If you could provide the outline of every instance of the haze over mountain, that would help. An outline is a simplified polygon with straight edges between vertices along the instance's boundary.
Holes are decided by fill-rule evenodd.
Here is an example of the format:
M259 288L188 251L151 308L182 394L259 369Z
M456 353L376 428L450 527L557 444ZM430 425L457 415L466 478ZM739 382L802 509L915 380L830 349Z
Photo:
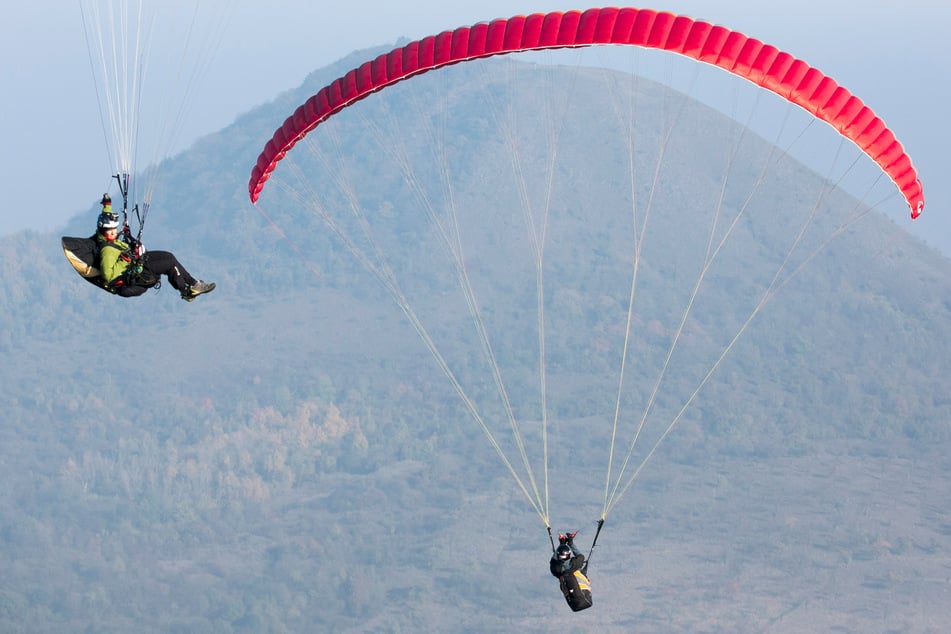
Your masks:
M168 286L135 300L120 300L83 283L63 260L58 235L89 235L95 222L92 208L55 234L27 232L3 239L0 347L4 351L0 468L0 630L117 632L458 631L936 631L951 618L949 485L951 294L949 261L873 211L813 257L756 316L609 517L592 563L595 607L571 615L547 570L548 543L544 528L438 365L384 289L325 228L323 219L285 193L261 208L289 236L286 242L247 202L247 173L263 143L294 105L374 51L364 51L314 73L300 89L250 113L161 166L164 178L147 227L147 246L172 249L193 273L220 285L213 294L185 304ZM577 68L569 81L549 68L503 61L486 73L462 66L413 92L392 91L334 129L347 153L328 154L350 173L371 219L383 222L395 273L415 273L404 288L465 391L482 407L494 380L475 360L481 344L462 335L468 315L450 294L456 271L443 265L404 175L374 148L366 122L395 113L405 117L409 164L427 164L422 132L438 87L458 109L443 132L458 203L470 278L533 459L541 446L534 413L537 300L508 198L520 196L500 152L506 124L487 113L483 96L523 114L514 146L545 147L544 91L605 80ZM622 275L630 269L623 218L608 211L631 207L620 162L610 100L569 104L556 173L553 198L545 274L550 395L549 460L554 531L581 528L581 543L589 543L600 508L628 288ZM658 223L645 240L634 331L639 342L624 399L647 401L676 329L706 246L701 201L715 192L722 156L741 128L696 103L677 104L681 118L664 160L684 176L654 192ZM789 213L745 217L697 300L654 410L669 421L748 315L795 233ZM791 159L777 167L758 195L760 209L787 208L824 184ZM744 135L738 181L753 181L770 145ZM647 82L618 93L639 98L648 118L664 119L666 100ZM546 157L527 152L521 170L544 174ZM494 83L495 69L518 78L516 93ZM823 203L831 210L855 205L837 190ZM830 218L811 223L822 237L836 232ZM659 146L644 143L636 151L650 165ZM727 208L740 209L740 190L726 190ZM328 191L324 170L314 169L318 192ZM665 428L651 423L644 431L656 440Z

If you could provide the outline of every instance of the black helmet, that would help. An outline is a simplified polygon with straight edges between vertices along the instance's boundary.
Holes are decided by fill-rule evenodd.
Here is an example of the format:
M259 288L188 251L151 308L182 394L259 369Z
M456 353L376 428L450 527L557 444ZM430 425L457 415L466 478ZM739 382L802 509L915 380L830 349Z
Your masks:
M571 558L572 554L571 548L566 544L562 544L557 547L556 553L557 559L561 561L565 561Z
M111 229L118 229L119 225L119 217L116 213L104 212L99 215L97 223L98 230L101 232Z
M108 192L103 194L100 204L103 205L111 204L111 198Z

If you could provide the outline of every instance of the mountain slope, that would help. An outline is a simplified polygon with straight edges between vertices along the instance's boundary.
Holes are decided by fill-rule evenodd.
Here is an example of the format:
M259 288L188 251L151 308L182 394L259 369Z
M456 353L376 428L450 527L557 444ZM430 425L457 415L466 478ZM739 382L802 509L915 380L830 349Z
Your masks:
M4 353L0 463L0 630L123 631L393 631L415 627L436 631L547 631L568 622L595 631L903 629L916 632L947 621L948 469L951 312L948 261L875 214L815 258L756 319L612 514L592 564L596 608L576 617L567 612L547 571L545 530L399 310L305 207L284 198L266 208L300 251L296 252L246 203L246 175L260 146L288 110L354 60L315 73L303 87L247 115L162 166L167 184L149 222L146 245L173 250L196 275L219 282L216 292L189 305L166 288L131 301L110 297L71 274L54 235L26 233L3 240L0 347ZM602 340L614 340L625 300L610 293L623 228L607 215L625 178L608 151L616 134L608 110L586 103L562 146L571 158L585 142L605 148L602 155L564 163L558 200L568 224L552 223L550 321L552 382L552 511L559 530L581 528L585 544L600 510L611 402L597 390L612 379L616 356L594 354ZM476 96L527 101L518 112L538 112L536 86L561 79L546 69L517 66L521 90L513 96L463 67L454 97L466 105L448 132L460 153L458 193L461 208L479 211L487 221L469 246L474 281L486 306L485 319L502 336L498 360L521 389L512 391L516 411L530 411L529 385L532 295L520 292L520 254L502 184L511 169L497 157L500 134ZM704 224L688 203L707 196L718 175L709 157L722 155L734 128L720 116L692 103L667 159L683 177L666 190L668 237L644 244L643 359L662 360L679 314L668 309L691 284L695 256L706 245L688 229ZM396 234L394 268L420 272L409 289L474 395L489 391L459 327L466 315L443 294L453 277L426 248L424 216L403 185L403 174L374 162L363 119L355 119L343 141L348 162L378 183L364 194ZM735 257L711 274L716 292L698 295L699 317L691 322L674 394L689 394L709 352L747 316L738 299L755 296L790 231L785 216L759 216L737 231ZM762 196L783 208L821 180L789 163ZM396 94L392 112L406 112L431 93ZM64 234L87 235L95 215L91 209L64 228ZM769 146L756 141L744 156L750 174ZM643 369L633 393L648 392L654 375ZM522 168L542 172L542 158L530 157ZM519 130L528 135L545 133L533 120ZM677 409L673 395L658 408Z

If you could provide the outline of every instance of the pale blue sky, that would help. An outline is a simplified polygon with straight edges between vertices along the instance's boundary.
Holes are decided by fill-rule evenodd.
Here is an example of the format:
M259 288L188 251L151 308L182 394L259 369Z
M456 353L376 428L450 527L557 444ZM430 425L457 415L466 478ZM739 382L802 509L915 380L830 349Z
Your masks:
M645 7L681 13L727 26L786 50L823 70L865 100L893 129L912 156L924 182L927 205L924 216L910 226L912 231L951 254L951 162L947 158L951 134L945 121L951 100L951 63L945 43L951 24L951 4L945 0L903 0L901 9L892 0L774 0L757 4L748 0L654 0ZM4 87L0 134L4 147L0 175L5 202L0 219L0 236L27 228L57 229L71 216L90 207L109 184L110 166L101 127L78 3L65 0L36 0L6 5L0 28L0 82ZM179 137L178 149L231 123L235 117L299 84L308 73L357 49L394 43L399 37L417 38L461 25L515 14L598 6L536 0L480 0L476 2L417 0L413 4L386 0L353 0L331 4L309 0L233 0L227 31L200 90L192 97L191 114Z

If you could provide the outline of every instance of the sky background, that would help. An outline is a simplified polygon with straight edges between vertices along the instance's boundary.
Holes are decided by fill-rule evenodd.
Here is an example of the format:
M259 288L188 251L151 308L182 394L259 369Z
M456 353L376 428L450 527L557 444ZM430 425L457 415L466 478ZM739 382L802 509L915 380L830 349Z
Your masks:
M914 161L924 184L927 208L920 219L907 225L911 232L951 255L951 191L948 114L951 97L951 60L946 43L951 22L951 1L935 0L879 0L774 0L760 3L749 0L653 0L648 4L632 5L679 13L723 25L779 47L814 65L862 98L895 132ZM111 166L102 130L78 1L35 0L6 5L0 27L0 81L4 94L0 124L3 206L0 216L0 236L27 229L53 230L63 226L67 219L93 205L110 185ZM232 0L223 39L198 91L190 97L189 116L172 151L184 150L196 139L229 125L236 117L299 85L309 73L358 49L391 44L404 37L414 39L466 24L527 13L622 4L503 0L394 2L390 0L350 0L333 4L309 0ZM163 0L169 4L192 4L184 0Z

